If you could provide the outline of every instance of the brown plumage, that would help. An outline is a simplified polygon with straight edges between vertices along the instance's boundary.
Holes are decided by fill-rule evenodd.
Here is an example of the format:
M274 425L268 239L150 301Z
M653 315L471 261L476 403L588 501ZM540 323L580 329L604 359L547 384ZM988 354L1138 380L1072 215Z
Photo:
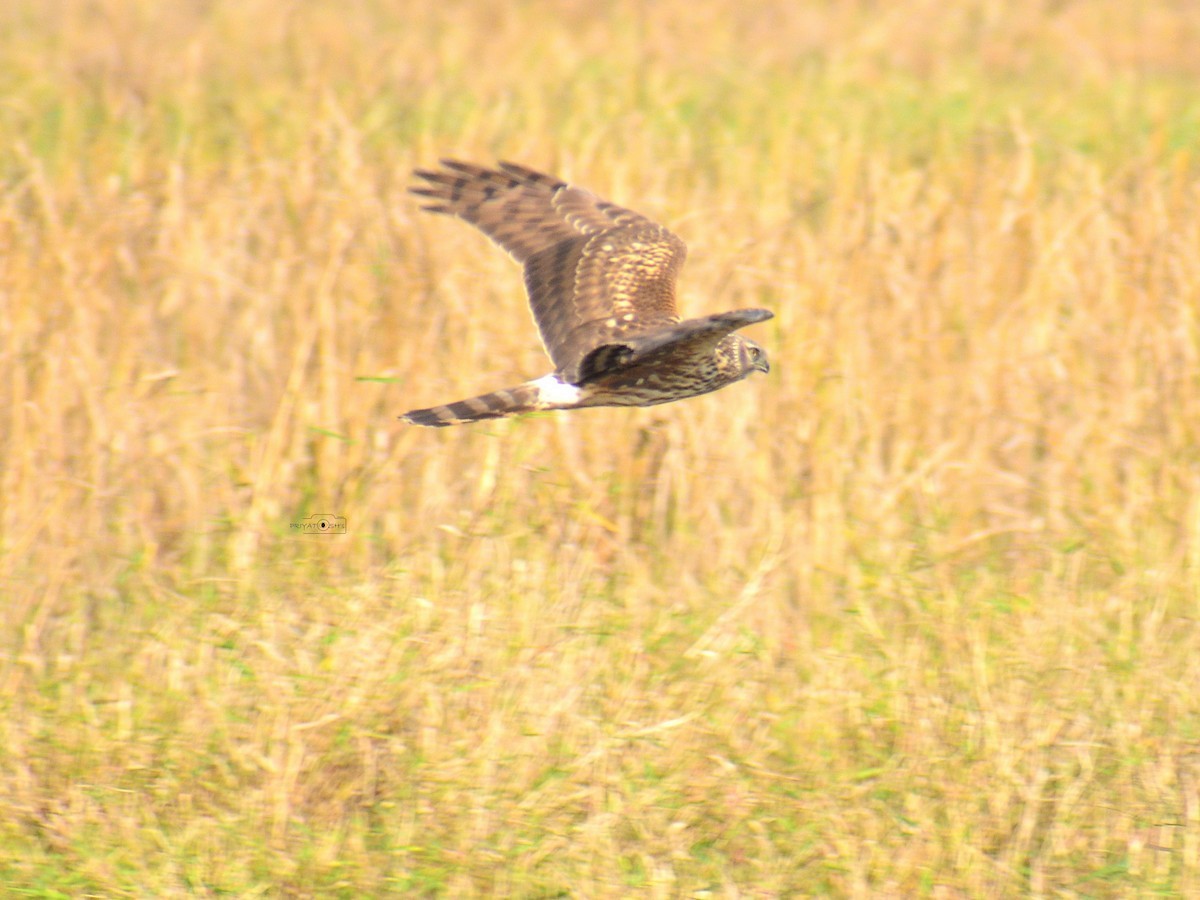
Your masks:
M744 309L681 322L675 303L675 280L687 253L684 243L668 230L637 213L615 205L560 180L512 163L500 163L497 170L445 159L439 171L416 170L425 183L409 190L428 199L425 210L457 216L479 228L524 266L526 290L542 342L555 367L554 373L518 386L442 406L410 411L401 417L416 425L443 426L542 409L564 409L594 406L647 406L691 397L724 387L756 371L770 371L765 352L755 343L733 331L773 316L764 309Z

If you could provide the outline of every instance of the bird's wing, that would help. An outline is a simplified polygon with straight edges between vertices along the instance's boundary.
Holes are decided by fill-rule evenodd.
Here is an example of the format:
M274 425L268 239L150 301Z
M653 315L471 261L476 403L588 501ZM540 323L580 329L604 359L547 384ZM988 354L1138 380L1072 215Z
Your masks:
M680 321L675 300L675 281L687 253L679 237L644 216L601 199L561 180L512 163L500 163L497 170L445 159L440 170L416 170L425 183L410 190L430 200L423 209L457 216L481 229L524 266L525 282L534 318L549 356L566 381L577 381L583 359L599 347L663 328Z
M742 309L674 323L598 345L581 359L575 383L583 383L611 370L639 363L660 352L668 351L674 356L708 355L727 335L743 327L772 318L774 314L766 309Z

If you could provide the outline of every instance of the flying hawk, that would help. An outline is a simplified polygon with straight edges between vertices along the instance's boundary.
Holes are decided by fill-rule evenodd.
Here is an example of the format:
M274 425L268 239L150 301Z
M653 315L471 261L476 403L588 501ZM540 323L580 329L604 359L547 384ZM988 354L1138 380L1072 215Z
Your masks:
M687 398L720 389L756 371L769 372L767 355L757 343L733 332L774 315L766 309L743 309L682 321L675 305L675 280L687 253L683 242L664 227L561 180L512 163L501 162L496 170L447 159L437 171L415 170L424 183L409 190L431 200L422 209L456 216L478 227L522 264L530 305L545 348L555 367L552 373L517 386L444 405L409 411L401 417L412 424L439 427L539 410L608 406L648 406Z

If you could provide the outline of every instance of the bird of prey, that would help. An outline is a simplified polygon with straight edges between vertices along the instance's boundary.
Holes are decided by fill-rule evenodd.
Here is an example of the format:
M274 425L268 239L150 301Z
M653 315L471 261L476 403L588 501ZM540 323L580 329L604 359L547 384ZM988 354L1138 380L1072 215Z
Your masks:
M412 424L439 427L533 411L605 406L648 406L692 397L723 388L756 371L769 372L768 356L758 344L734 331L774 316L768 309L743 309L682 321L675 301L675 281L686 254L685 243L661 225L554 177L505 161L495 169L444 159L439 170L415 170L424 183L409 189L427 199L424 210L456 216L474 225L523 265L526 290L541 340L555 368L552 373L514 387L439 406L409 411L401 417Z

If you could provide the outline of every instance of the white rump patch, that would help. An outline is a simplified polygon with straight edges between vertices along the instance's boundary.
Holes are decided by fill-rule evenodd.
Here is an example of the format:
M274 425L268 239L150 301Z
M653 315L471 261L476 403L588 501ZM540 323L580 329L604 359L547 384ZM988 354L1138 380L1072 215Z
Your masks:
M539 401L551 405L572 405L579 401L582 393L579 387L562 381L556 374L552 373L530 382L530 386L537 388Z

